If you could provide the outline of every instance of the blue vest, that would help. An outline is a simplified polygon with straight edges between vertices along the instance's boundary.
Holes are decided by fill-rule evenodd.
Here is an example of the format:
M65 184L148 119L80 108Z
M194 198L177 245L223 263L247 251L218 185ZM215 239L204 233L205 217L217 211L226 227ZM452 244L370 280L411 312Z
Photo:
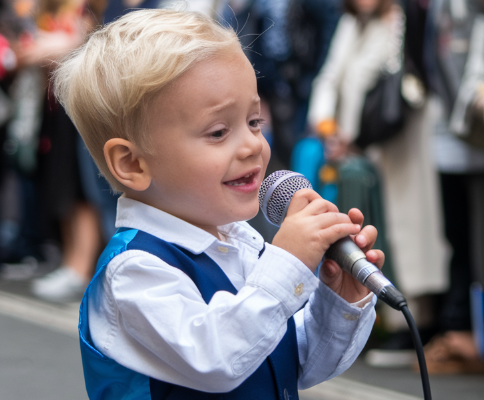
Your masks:
M113 237L99 259L96 272L81 302L79 324L80 343L86 388L90 400L188 400L252 400L256 399L273 400L298 400L297 379L299 362L294 318L289 318L286 334L273 352L249 378L233 391L226 393L207 393L160 381L126 368L99 352L91 339L88 320L88 299L91 294L92 283L102 277L108 264L112 258L126 250L139 249L153 254L172 266L178 268L190 277L196 285L207 304L216 292L222 290L237 294L236 290L220 267L204 253L196 255L180 247L157 238L142 231L131 229L120 229Z

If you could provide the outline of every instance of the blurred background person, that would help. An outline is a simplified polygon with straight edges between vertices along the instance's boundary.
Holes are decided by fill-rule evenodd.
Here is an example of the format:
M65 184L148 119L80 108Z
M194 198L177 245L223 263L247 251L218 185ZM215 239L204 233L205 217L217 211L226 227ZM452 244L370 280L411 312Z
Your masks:
M404 9L390 0L344 0L345 13L341 18L332 41L327 60L314 82L309 111L309 121L314 130L319 131L325 138L325 155L329 163L342 165L352 157L366 155L378 168L381 177L385 214L387 238L390 246L395 283L406 297L425 341L426 329L432 333L433 327L431 302L429 295L440 293L446 289L448 282L446 270L446 246L442 233L438 178L433 162L430 144L432 112L428 105L425 90L425 76L421 64L422 52L415 41L408 38L423 34L423 25L413 7L420 5L415 1L406 2ZM407 100L413 107L408 111L403 129L391 139L369 146L364 152L354 144L359 139L362 111L366 97L385 69L390 70L391 61L403 69L404 76L410 77ZM387 365L410 364L413 359L412 341L405 322L400 313L382 305L386 329L392 333L388 341L379 348L368 353L367 360L373 365ZM405 43L404 52L401 48L401 43Z
M445 232L453 251L450 263L450 288L443 296L438 317L440 332L429 344L425 350L429 373L447 373L484 372L483 324L484 315L475 315L474 328L481 326L481 330L472 333L470 290L472 283L478 285L476 301L483 305L482 288L484 281L484 78L484 0L439 0L432 2L428 18L429 28L426 43L426 58L431 87L437 96L434 100L439 112L435 128L434 145L435 157L440 174L444 210ZM479 343L482 351L479 359Z
M10 123L20 107L21 98L26 98L19 86L27 86L27 92L29 84L21 85L20 80L29 81L28 73L17 80L18 61L16 50L29 35L29 27L28 20L17 15L11 1L1 0L0 5L0 263L18 261L32 250L26 240L19 239L26 236L22 205L19 201L19 194L21 187L20 171L16 168L17 164L11 155L18 150L19 145L12 136ZM24 126L28 126L26 141L28 141L29 132L36 129L31 123L33 119L25 115ZM34 101L29 105L35 110L36 97L34 93L28 93ZM4 274L4 267L0 272Z
M114 232L115 208L116 201L104 179L97 176L98 172L74 126L60 104L56 102L50 90L47 90L45 99L39 149L39 199L46 224L59 223L62 247L62 259L60 268L33 282L31 291L40 298L57 301L64 301L81 296L91 277L104 240L108 239ZM52 66L52 60L56 60L81 44L88 32L98 24L104 7L104 2L87 2L83 0L44 0L39 2L36 19L38 29L33 44L21 54L24 63L42 66L45 73L49 73Z
M98 24L105 5L103 1L63 0L43 0L33 3L19 0L17 12L28 5L30 9L24 13L30 22L30 34L16 50L18 62L17 77L30 71L30 86L26 91L26 97L37 98L36 107L30 107L31 119L36 122L29 128L23 122L25 112L16 112L9 123L11 138L22 144L26 141L28 153L20 147L10 155L16 160L20 170L29 176L29 190L22 190L20 197L27 205L22 212L29 215L28 230L35 232L35 242L58 240L61 245L61 259L54 267L61 267L32 282L32 292L39 297L53 301L75 300L81 296L91 276L104 239L110 237L114 231L115 208L116 200L104 179L98 176L98 172L75 128L63 109L54 99L48 87L48 78L55 61L80 45L88 32ZM47 272L39 269L34 262L30 277ZM8 264L10 270L18 269L23 264ZM30 137L28 141L19 140L26 136Z

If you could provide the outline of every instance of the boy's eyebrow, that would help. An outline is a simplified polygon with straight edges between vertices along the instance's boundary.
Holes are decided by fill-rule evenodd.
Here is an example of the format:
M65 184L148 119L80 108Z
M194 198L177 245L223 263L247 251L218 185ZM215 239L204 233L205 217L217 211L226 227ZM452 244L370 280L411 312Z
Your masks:
M218 104L205 110L204 114L208 115L209 114L217 113L225 108L229 107L236 103L236 99L232 98L227 100L220 104ZM253 97L253 103L255 104L260 102L260 97L257 95Z

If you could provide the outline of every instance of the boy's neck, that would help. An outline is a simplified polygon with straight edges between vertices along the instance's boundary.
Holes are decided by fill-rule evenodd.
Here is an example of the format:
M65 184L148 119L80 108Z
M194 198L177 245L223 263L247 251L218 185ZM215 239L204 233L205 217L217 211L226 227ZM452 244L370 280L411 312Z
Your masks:
M184 221L215 236L217 239L223 242L228 241L225 235L219 231L217 226L199 225L185 219L179 216L162 209L151 204L140 196L135 194L130 193L126 191L123 194L124 197L134 200L147 205L153 207Z

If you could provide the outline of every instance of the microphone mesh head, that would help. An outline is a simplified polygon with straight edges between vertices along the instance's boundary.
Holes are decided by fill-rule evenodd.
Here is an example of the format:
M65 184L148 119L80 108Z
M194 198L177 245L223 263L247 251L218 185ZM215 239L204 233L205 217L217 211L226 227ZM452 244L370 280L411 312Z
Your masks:
M275 225L280 226L286 214L290 202L293 196L298 190L307 188L312 189L311 183L301 174L286 170L282 170L274 172L270 175L262 182L259 194L259 203L261 209L268 221Z

